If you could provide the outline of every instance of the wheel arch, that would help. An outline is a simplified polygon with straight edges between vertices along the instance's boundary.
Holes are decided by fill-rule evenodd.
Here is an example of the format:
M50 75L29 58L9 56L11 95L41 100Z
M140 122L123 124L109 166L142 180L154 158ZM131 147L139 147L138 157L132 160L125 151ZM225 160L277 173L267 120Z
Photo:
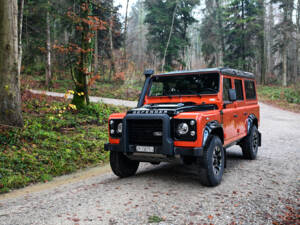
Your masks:
M251 128L254 124L258 129L258 121L257 117L253 114L250 114L247 119L247 133L249 134Z
M207 123L204 129L203 136L203 147L209 142L208 140L213 136L218 136L223 144L224 144L224 133L222 125L217 121L211 121Z

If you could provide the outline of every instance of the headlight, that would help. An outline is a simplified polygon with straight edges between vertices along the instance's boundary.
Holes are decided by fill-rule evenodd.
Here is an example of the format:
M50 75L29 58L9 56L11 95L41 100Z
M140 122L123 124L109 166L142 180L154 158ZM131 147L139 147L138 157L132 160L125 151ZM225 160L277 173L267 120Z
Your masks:
M111 137L114 138L121 138L122 134L122 122L124 122L120 119L111 119L109 122L109 132Z
M173 129L174 135L175 140L180 141L196 141L197 139L197 121L193 119L174 119Z
M122 123L119 123L117 129L118 133L120 133L121 135L122 131Z
M187 123L180 123L177 127L177 133L180 135L186 135L189 131L189 127Z

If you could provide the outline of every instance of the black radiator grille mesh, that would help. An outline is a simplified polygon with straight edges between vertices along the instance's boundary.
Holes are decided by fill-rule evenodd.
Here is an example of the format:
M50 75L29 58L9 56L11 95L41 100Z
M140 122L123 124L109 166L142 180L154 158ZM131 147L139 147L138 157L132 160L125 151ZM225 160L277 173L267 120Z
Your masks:
M162 135L160 136L155 135L155 133L163 133L163 124L162 120L145 120L138 119L134 120L129 120L127 121L128 127L127 132L128 130L129 140L129 144L132 145L141 145L145 146L162 145Z

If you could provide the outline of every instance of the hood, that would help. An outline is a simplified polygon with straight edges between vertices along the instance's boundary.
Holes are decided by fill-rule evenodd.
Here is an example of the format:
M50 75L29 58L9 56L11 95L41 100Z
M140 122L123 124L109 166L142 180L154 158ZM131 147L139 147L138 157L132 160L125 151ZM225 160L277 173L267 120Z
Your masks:
M193 102L184 102L180 103L157 103L153 104L145 105L141 107L133 109L129 111L128 110L128 114L169 114L170 116L174 116L180 113L185 112L203 111L214 110L218 109L217 105L211 104L200 104L200 105Z

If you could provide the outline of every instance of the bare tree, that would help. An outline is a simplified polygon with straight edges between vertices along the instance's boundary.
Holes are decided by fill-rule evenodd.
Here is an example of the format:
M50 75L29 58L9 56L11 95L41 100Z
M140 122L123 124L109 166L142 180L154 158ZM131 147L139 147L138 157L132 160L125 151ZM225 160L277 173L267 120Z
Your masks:
M259 21L261 28L258 36L260 44L259 42L260 49L259 53L260 57L260 68L261 80L261 84L265 84L266 63L266 59L265 55L266 51L265 44L265 0L260 0L259 3L260 16Z
M0 91L0 124L14 126L23 126L23 121L21 113L21 106L20 83L20 76L18 66L18 7L17 0L0 0Z
M300 0L298 0L297 5L297 15L296 20L297 18L296 22L297 28L297 43L296 58L297 68L296 81L299 75L300 77Z
M48 4L46 16L46 32L47 36L46 51L47 58L46 69L46 87L49 88L51 83L52 76L51 65L51 38L50 21L50 12L49 6L50 8L50 3L48 0Z
M114 54L113 35L113 28L114 18L114 14L112 13L110 18L109 31L110 48L110 52L111 56L110 55L111 66L110 71L109 80L111 80L113 75L114 75L115 71L115 67ZM113 8L113 0L112 0L111 4Z
M268 15L267 30L266 34L267 50L267 73L269 74L273 74L274 66L274 58L272 52L272 47L274 44L273 38L274 34L274 29L273 31L274 25L274 18L273 9L273 5L271 2L267 4L269 5L268 9Z
M170 41L172 36L174 24L176 12L178 5L179 2L177 0L176 5L174 9L174 12L173 13L171 26L168 39L166 47L164 53L162 65L161 71L165 70L164 69L166 56Z
M127 34L128 18L128 12L129 0L127 0L126 9L125 20L124 24L125 22L124 31L124 64L126 68L127 66Z
M20 75L22 63L22 53L23 55L22 46L22 38L23 22L24 6L24 0L20 0L19 15L19 17L18 22L19 20L18 27L18 42L19 40L18 47L18 72Z

